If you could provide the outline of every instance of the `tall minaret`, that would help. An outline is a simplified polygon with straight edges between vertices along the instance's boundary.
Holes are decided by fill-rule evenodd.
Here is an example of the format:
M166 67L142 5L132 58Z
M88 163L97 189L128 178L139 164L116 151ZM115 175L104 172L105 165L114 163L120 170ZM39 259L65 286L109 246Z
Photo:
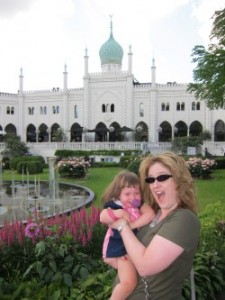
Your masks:
M63 89L65 93L67 90L67 86L68 82L67 78L68 74L67 70L67 66L65 63L63 75L64 75L64 88Z
M129 45L128 60L128 71L131 75L132 73L132 56L133 54L131 50L131 45Z
M63 115L62 121L63 119L62 127L68 139L69 141L70 139L69 122L69 109L68 104L69 106L68 96L69 98L67 90L68 88L68 77L67 66L65 63L64 68L64 73L63 71L64 82L63 88L62 101L62 117Z
M24 103L23 86L23 72L22 67L20 70L19 81L19 82L18 101L18 134L23 142L26 142L26 131L24 127L24 120L25 120L24 116L25 112Z
M82 126L85 128L91 128L91 119L92 121L91 108L90 110L91 105L89 97L89 86L88 61L88 56L87 47L85 49L84 64L84 68L83 87L84 91L83 96L83 115Z
M84 63L84 76L87 76L88 74L88 57L89 59L88 55L88 51L86 46L85 50Z
M19 80L19 94L22 94L23 92L23 70L21 67L20 71Z
M155 61L154 56L152 60L151 75L152 86L154 89L156 82L156 72Z

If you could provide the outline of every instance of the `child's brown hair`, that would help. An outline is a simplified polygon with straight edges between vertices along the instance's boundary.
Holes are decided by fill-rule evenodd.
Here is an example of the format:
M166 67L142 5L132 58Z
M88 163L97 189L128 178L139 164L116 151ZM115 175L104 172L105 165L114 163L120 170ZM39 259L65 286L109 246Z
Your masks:
M125 187L140 187L140 183L139 178L135 173L128 171L124 171L122 172L121 172L117 175L106 189L102 197L103 202L112 201L118 200L122 189Z

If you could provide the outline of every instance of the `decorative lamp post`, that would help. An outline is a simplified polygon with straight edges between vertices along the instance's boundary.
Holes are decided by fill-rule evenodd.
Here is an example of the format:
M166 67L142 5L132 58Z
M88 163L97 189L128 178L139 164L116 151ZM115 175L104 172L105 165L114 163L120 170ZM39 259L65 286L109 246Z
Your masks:
M50 128L47 128L46 131L48 135L48 142L52 141L51 140L51 133L50 135L51 131Z
M86 134L88 130L86 127L83 127L82 130L82 142L86 142Z
M177 136L178 130L178 129L175 125L173 128L173 138L176 134Z
M36 143L40 142L39 141L39 136L40 130L38 129L36 129Z
M108 143L110 139L110 133L114 132L115 128L112 126L111 125L108 129L107 135L107 139Z

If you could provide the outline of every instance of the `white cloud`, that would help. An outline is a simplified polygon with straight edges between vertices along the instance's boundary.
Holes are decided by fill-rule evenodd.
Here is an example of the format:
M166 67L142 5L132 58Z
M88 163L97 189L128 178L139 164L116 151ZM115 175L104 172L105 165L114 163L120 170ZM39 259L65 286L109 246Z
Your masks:
M129 45L132 44L133 58L133 73L138 80L146 82L151 80L151 64L154 52L156 60L158 82L174 81L183 82L191 81L193 68L190 57L192 48L197 44L206 44L211 30L211 18L215 10L223 8L223 1L217 0L160 0L156 1L142 0L42 0L0 0L0 34L1 38L0 59L0 91L7 92L16 92L19 85L19 77L20 67L24 70L24 90L41 89L49 89L55 86L62 87L63 79L64 64L68 64L69 80L69 87L81 87L84 68L83 60L85 45L88 49L89 61L89 72L101 72L99 53L100 46L109 38L109 26L110 20L109 15L113 14L113 31L115 39L120 43L124 50L123 69L127 69L127 54Z
M35 0L0 0L0 16L3 18L10 18L17 14L21 11L26 11L32 6L34 1L37 1Z
M213 0L215 1L209 0L204 0L200 1L193 1L193 16L195 16L198 20L200 25L199 28L199 33L203 40L206 45L209 43L209 35L211 31L212 27L213 20L212 18L215 11L223 9L225 5L225 1L223 0Z

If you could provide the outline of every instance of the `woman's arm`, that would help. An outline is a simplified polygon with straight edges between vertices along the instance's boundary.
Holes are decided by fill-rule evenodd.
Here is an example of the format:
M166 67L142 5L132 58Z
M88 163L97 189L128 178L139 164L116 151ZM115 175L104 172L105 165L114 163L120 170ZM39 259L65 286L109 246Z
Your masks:
M182 253L184 249L178 245L156 234L147 248L140 242L132 231L130 227L127 222L120 232L122 238L128 254L136 268L138 273L142 276L147 276L157 274L165 269ZM111 227L118 228L125 220L119 220L115 222L114 221Z
M143 204L140 209L141 215L139 218L134 221L130 223L130 227L133 229L135 228L139 228L149 223L153 219L155 215L154 211L149 205L145 204Z

